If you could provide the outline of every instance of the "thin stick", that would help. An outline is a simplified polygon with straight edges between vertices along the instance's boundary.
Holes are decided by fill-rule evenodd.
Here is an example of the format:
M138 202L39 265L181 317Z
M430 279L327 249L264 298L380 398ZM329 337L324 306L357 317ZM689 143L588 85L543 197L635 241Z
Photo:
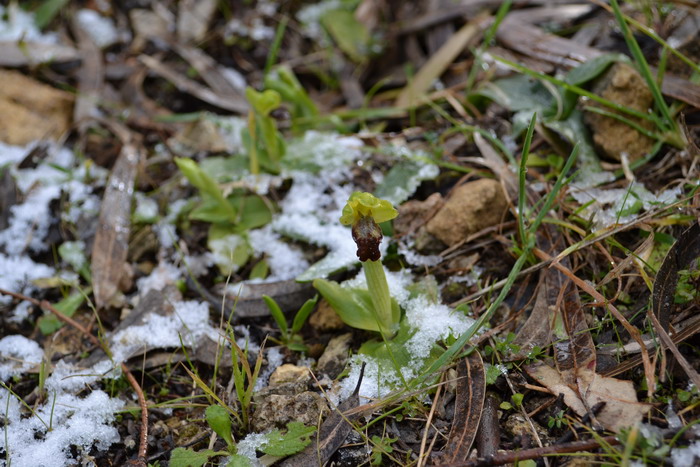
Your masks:
M437 389L434 398L432 406L427 419L421 442L419 455L418 460L417 467L423 467L426 463L427 455L425 451L429 429L430 425L431 426L435 411L441 392L443 386L441 384Z
M141 420L140 441L137 461L129 464L146 467L146 463L148 430L148 410L143 392L140 386L126 365L123 361L120 365L127 379L136 393L138 398L141 411ZM103 349L108 354L110 354L109 349L84 327L80 323L65 315L54 307L46 300L41 301L22 294L0 289L0 294L11 296L17 299L29 302L39 307L52 313L61 321L76 329L86 336L92 344Z
M447 464L440 464L439 467L482 467L495 466L514 463L519 461L539 458L544 456L590 450L600 447L602 442L612 445L616 445L621 442L615 436L609 436L599 439L595 439L584 441L577 441L569 443L535 448L519 451L513 451L494 455L464 462Z

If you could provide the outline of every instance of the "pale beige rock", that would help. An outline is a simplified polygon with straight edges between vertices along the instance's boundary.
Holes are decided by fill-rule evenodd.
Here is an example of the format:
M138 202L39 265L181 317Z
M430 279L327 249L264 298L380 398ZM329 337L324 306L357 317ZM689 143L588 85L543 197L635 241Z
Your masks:
M491 179L483 179L467 183L454 189L440 210L426 225L427 231L432 235L447 245L451 246L461 241L470 235L488 227L498 224L503 221L507 206L507 202L499 182Z
M322 299L319 303L316 311L313 312L309 318L309 324L315 329L320 332L325 332L343 329L345 324L335 311L325 299Z
M48 85L41 83L15 71L0 70L0 127L0 140L8 144L23 146L33 141L43 139L58 139L70 128L74 98L70 93L56 89Z
M311 380L311 375L308 367L302 367L291 364L283 364L274 370L269 380L269 386L275 386L290 383L297 385L307 385Z
M646 155L652 148L654 140L642 134L627 124L616 119L591 112L585 112L585 122L590 128L595 145L608 157L615 160L621 160L621 154L626 153L630 161L638 159ZM596 94L610 101L646 114L653 104L653 97L644 80L634 68L626 64L616 63L600 78L595 83L592 90ZM626 114L620 114L647 130L653 130L654 125L649 121ZM586 104L614 112L613 110L595 102L590 102Z

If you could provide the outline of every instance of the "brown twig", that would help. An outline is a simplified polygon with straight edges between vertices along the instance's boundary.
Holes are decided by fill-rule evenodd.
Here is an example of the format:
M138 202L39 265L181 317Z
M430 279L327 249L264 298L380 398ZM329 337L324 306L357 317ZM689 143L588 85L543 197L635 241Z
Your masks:
M595 439L584 441L577 441L565 444L534 448L525 450L502 453L458 463L440 464L439 467L483 467L510 464L523 460L534 459L549 455L561 454L594 449L600 447L602 442L611 445L620 444L615 436L608 436L600 439Z
M136 393L138 398L141 411L141 420L142 424L140 432L140 441L137 459L129 464L146 467L147 444L148 432L148 410L143 392L140 386L124 362L121 362L121 368L132 387ZM17 299L29 302L39 307L52 313L61 321L71 326L79 331L87 337L91 343L103 349L109 355L109 349L84 327L79 323L61 312L54 307L46 300L41 301L22 294L0 289L0 294L11 296Z

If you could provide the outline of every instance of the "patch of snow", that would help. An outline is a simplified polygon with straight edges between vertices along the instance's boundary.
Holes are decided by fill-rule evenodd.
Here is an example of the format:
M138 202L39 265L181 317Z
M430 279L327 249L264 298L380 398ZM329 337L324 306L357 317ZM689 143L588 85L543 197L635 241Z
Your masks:
M111 339L111 345L112 357L115 362L123 362L136 352L145 347L152 348L165 348L180 347L181 343L189 347L196 347L201 339L208 337L215 341L219 338L219 331L209 324L209 308L206 303L197 301L183 301L174 303L174 316L165 316L155 313L150 313L143 324L131 326L114 334Z
M413 248L414 242L409 243L404 241L399 241L398 246L398 253L404 257L407 263L413 266L423 266L432 267L437 265L444 259L439 255L423 255L415 252Z
M50 277L55 274L55 270L47 265L36 263L27 256L10 256L0 253L0 288L27 295L31 295L35 289L30 281L42 278ZM0 304L7 304L12 301L11 297L3 295L0 298Z
M139 295L144 296L151 290L161 291L167 286L173 284L182 277L182 271L176 266L168 262L161 261L155 269L147 276L137 279L137 287L139 291Z
M261 253L266 255L266 260L272 273L263 281L269 282L289 280L294 278L306 270L310 266L299 249L280 239L279 235L272 231L269 225L259 229L250 231L248 237L251 246L256 253Z
M283 363L284 357L279 347L270 347L266 352L267 365L265 367L260 373L255 385L255 391L258 391L268 386L269 376Z
M151 223L156 221L159 214L159 210L157 202L153 199L140 192L135 193L136 208L135 206L133 217L138 222Z
M265 445L268 441L268 435L264 433L251 433L237 443L237 454L247 457L253 467L263 466L256 456L256 450Z
M320 21L323 15L330 11L342 8L343 4L342 0L324 0L317 3L306 5L298 10L296 17L298 21L302 24L304 33L310 38L318 40L325 39L324 31Z
M20 335L11 335L0 338L0 381L5 381L14 376L19 375L37 365L41 362L43 356L43 352L39 345L34 341Z
M636 219L642 210L649 210L655 207L666 205L675 202L682 193L681 186L665 190L656 195L652 194L640 183L634 182L627 188L613 189L585 188L577 184L573 184L569 192L577 202L583 205L589 204L578 214L584 218L592 218L594 227L593 231L619 224L626 224Z
M674 448L671 452L671 458L672 464L676 467L692 467L697 466L700 461L700 441L695 441L685 448Z
M82 9L77 11L76 15L76 19L82 30L86 32L92 41L100 48L105 48L117 42L119 37L116 27L111 19L103 16L91 9Z
M125 405L121 400L110 398L106 393L100 390L91 391L84 399L59 391L51 393L45 402L35 407L32 416L23 417L20 403L17 398L4 388L0 388L0 406L5 417L3 430L4 434L1 444L12 465L44 467L75 464L75 460L71 454L71 446L78 446L88 452L94 444L99 450L107 450L110 445L120 441L118 430L110 425L114 418L114 414ZM0 466L6 466L6 458L0 459ZM51 430L47 429L50 423Z
M10 7L0 6L0 41L18 42L19 41L28 41L40 43L53 44L58 43L57 34L53 33L42 34L36 25L33 13L29 13L20 8L18 3L11 3Z

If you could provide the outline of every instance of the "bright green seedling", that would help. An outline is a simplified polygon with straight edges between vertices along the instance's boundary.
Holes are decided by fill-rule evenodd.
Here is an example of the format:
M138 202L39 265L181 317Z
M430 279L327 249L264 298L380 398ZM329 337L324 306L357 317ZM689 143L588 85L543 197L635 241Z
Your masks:
M285 346L294 351L305 352L309 349L303 342L303 338L299 333L315 306L318 300L318 295L306 301L296 314L292 322L291 328L288 327L286 318L279 306L274 299L264 294L263 299L268 307L273 318L277 324L280 330L280 339L270 338L272 341Z
M399 306L391 297L382 263L379 248L383 235L379 223L388 221L399 215L389 201L379 199L370 193L354 192L343 209L340 223L352 226L352 236L357 246L357 256L362 263L369 290L350 290L343 288L337 283L320 279L314 280L314 286L327 300L346 324L356 328L380 332L384 338L391 338L397 330L401 315Z
M376 435L373 435L371 439L373 444L372 451L370 458L370 465L383 465L383 456L390 456L393 452L393 448L392 444L396 442L399 438L391 438L387 437L383 438Z
M292 128L295 133L300 133L309 128L312 121L320 115L318 109L290 68L282 66L273 69L265 78L264 83L266 88L273 90L279 93L283 101L289 104L292 117Z
M248 117L248 127L242 131L242 138L249 157L251 173L258 174L262 168L271 173L278 173L280 169L279 162L286 152L286 145L282 135L278 130L275 119L270 116L271 112L280 106L282 99L279 92L271 89L259 92L248 86L245 93L251 107Z
M272 212L268 203L259 196L248 194L242 189L236 189L226 196L214 179L198 164L194 160L187 158L175 158L176 164L188 181L200 191L201 201L189 214L190 219L211 223L207 239L209 249L213 252L222 273L227 274L246 263L250 257L251 249L243 235L247 230L263 226L271 220Z

